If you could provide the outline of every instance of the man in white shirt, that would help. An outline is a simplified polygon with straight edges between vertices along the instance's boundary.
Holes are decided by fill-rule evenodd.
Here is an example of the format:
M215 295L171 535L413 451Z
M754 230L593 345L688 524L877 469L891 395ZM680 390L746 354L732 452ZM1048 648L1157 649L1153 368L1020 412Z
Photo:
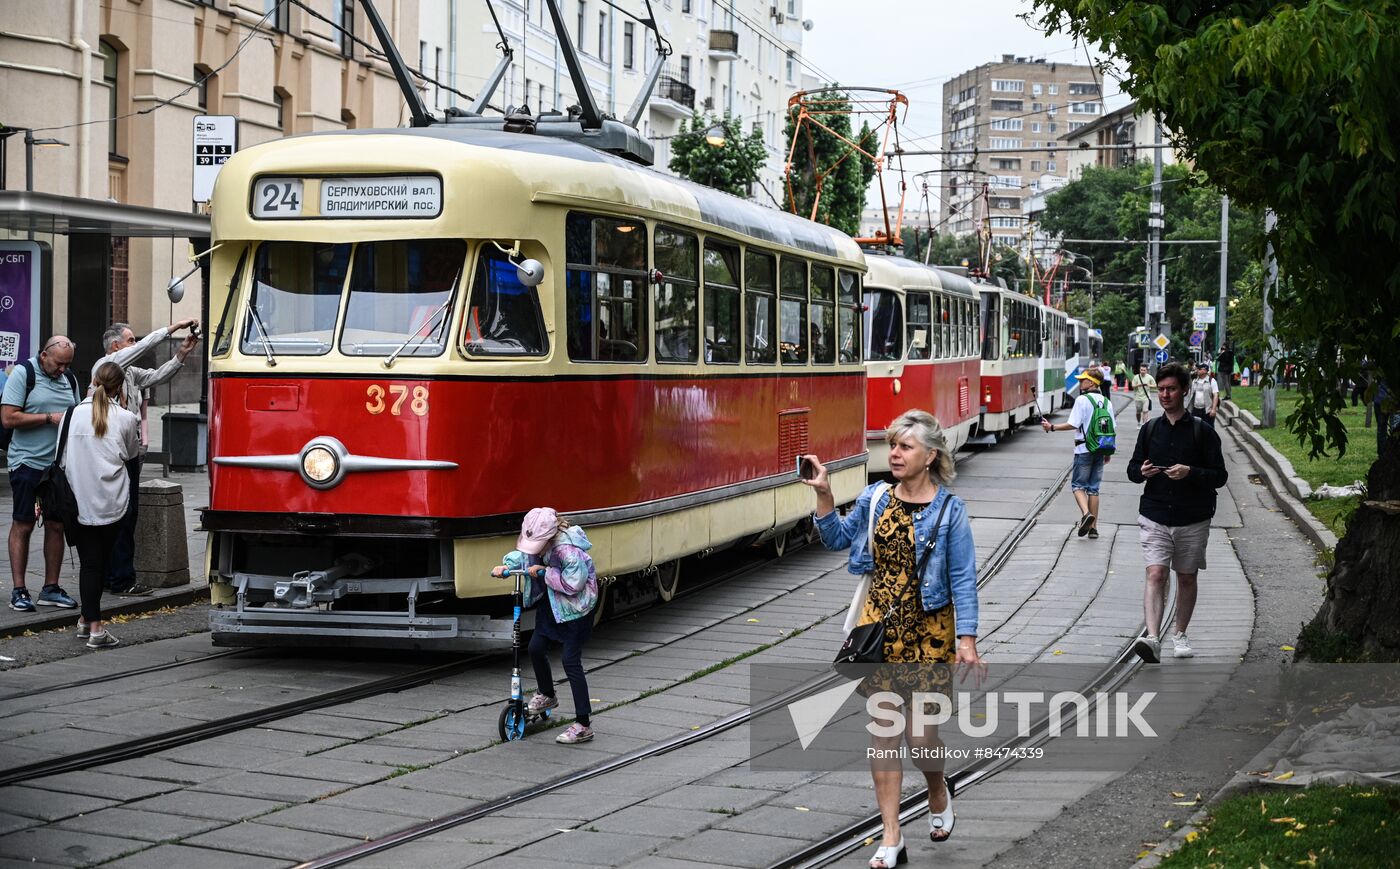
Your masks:
M131 327L125 323L113 323L103 334L103 347L108 353L94 365L94 372L103 362L110 361L122 366L125 374L124 407L136 416L140 423L140 451L128 464L130 506L122 520L105 585L110 593L142 596L150 594L150 590L136 585L134 562L134 533L136 525L141 468L149 441L144 390L167 382L177 374L197 343L197 319L189 318L152 331L137 342ZM135 361L174 332L196 326L184 339L170 359L155 370L135 366Z
M1077 535L1098 539L1097 518L1099 511L1099 494L1104 468L1110 459L1108 453L1091 451L1088 445L1087 431L1096 406L1107 405L1111 412L1111 401L1099 394L1101 370L1099 366L1091 366L1076 377L1080 380L1080 393L1076 398L1067 423L1059 424L1042 418L1041 422L1044 432L1075 430L1078 435L1075 441L1071 482L1072 493L1081 512L1080 520L1076 523Z
M1186 399L1187 408L1190 413L1213 428L1219 404L1219 387L1214 377L1211 376L1209 363L1203 361L1197 364L1196 374Z

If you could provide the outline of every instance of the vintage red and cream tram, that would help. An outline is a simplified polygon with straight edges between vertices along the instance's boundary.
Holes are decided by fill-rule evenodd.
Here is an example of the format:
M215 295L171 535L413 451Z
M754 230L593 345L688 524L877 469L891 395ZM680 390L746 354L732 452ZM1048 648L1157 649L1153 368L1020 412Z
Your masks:
M888 448L883 438L887 425L900 414L914 408L928 410L940 421L952 451L967 443L978 420L979 354L977 344L978 296L973 284L963 277L901 257L868 252L865 285L865 352L867 376L866 416L870 474L888 472Z
M501 635L505 586L487 573L513 545L523 512L550 504L587 528L600 574L623 577L632 597L672 593L683 555L786 535L809 515L812 496L794 474L794 456L813 451L829 465L838 502L853 499L866 479L865 370L860 354L863 258L857 244L833 229L661 174L575 141L454 124L300 136L245 149L223 166L213 203L210 455L209 562L216 644L326 643L461 648Z
M1042 336L1042 306L1036 299L998 287L983 284L977 286L980 297L981 342L981 374L979 434L999 440L1018 425L1038 417L1037 398Z

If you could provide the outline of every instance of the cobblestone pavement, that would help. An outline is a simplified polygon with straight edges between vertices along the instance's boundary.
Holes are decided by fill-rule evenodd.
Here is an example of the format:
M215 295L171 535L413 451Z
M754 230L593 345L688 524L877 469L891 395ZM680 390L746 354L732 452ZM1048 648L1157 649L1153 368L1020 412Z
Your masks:
M829 662L852 583L841 556L807 548L768 569L599 629L587 651L598 739L578 747L557 746L546 733L517 743L494 744L495 714L504 693L504 669L491 666L392 696L360 701L139 759L0 789L0 856L60 865L287 865L479 803L687 730L746 707L751 662ZM465 866L504 856L517 863L765 866L874 810L868 773L772 773L749 769L747 728L741 728L401 847L355 865ZM1122 649L1141 624L1141 563L1135 530L1137 488L1123 480L1122 459L1108 466L1100 541L1076 538L1070 528L1077 512L1067 490L1058 494L997 577L982 591L983 652L993 661L1108 661ZM922 818L907 831L912 859L967 866L1035 859L1038 865L1110 864L1130 859L1141 847L1124 834L1156 835L1169 806L1163 792L1192 789L1168 777L1170 747L1132 773L1042 773L1020 766L958 796L958 829L950 843L931 845ZM1249 645L1261 583L1251 586L1236 550L1268 571L1297 567L1283 557L1287 535L1231 453L1231 499L1222 497L1192 636L1200 656L1140 673L1194 714L1219 687L1172 678L1197 661L1236 661L1292 639L1286 614L1271 612L1260 621L1268 642ZM1070 436L1030 430L965 463L955 488L969 503L982 559L1068 464ZM67 705L29 733L0 717L0 743L74 730L92 740L115 731L114 718L145 710L144 694L199 709L198 679L114 691L110 682L85 699L63 691ZM141 657L193 653L201 644L193 637L113 651L105 665L140 666ZM1099 798L1142 778L1141 819ZM1315 570L1271 575L1277 594L1316 602L1321 582L1300 595L1292 587ZM1221 762L1221 781L1252 751L1239 744ZM238 670L258 679L254 691L270 691L261 659ZM1131 419L1119 418L1126 443L1136 437ZM20 670L32 679L50 666ZM864 850L845 862L864 866ZM709 672L713 663L743 659Z

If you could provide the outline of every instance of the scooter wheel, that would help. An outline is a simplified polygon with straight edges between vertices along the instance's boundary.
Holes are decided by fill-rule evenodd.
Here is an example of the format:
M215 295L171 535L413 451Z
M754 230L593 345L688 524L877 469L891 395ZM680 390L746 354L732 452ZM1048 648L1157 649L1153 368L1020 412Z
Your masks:
M524 710L512 703L503 708L500 714L498 724L499 735L503 741L513 741L524 738L526 723Z

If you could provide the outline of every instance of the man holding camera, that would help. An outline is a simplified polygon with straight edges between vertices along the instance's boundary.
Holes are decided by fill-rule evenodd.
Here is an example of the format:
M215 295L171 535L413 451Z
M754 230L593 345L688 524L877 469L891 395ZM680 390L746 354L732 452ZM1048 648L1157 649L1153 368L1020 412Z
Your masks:
M1196 601L1198 572L1205 568L1210 526L1216 507L1216 490L1224 486L1228 478L1219 438L1215 430L1188 412L1184 402L1192 380L1187 368L1175 363L1163 366L1157 374L1158 395L1164 414L1150 419L1141 429L1126 473L1133 483L1145 484L1139 507L1140 543L1146 564L1144 604L1145 635L1136 641L1132 651L1149 663L1159 663L1161 650L1159 635L1171 570L1176 572L1178 584L1172 654L1181 659L1195 655L1186 634Z
M199 320L189 318L152 331L138 341L127 323L113 323L103 334L103 347L108 353L93 366L95 372L106 360L118 364L125 371L124 407L136 415L140 421L141 453L126 464L131 484L129 508L122 520L105 584L108 591L118 594L141 596L149 595L151 590L136 584L134 561L134 532L136 526L141 469L149 441L144 390L167 382L175 376L197 344ZM172 334L186 328L191 330L168 361L156 369L142 368L134 364L146 351L163 341Z

